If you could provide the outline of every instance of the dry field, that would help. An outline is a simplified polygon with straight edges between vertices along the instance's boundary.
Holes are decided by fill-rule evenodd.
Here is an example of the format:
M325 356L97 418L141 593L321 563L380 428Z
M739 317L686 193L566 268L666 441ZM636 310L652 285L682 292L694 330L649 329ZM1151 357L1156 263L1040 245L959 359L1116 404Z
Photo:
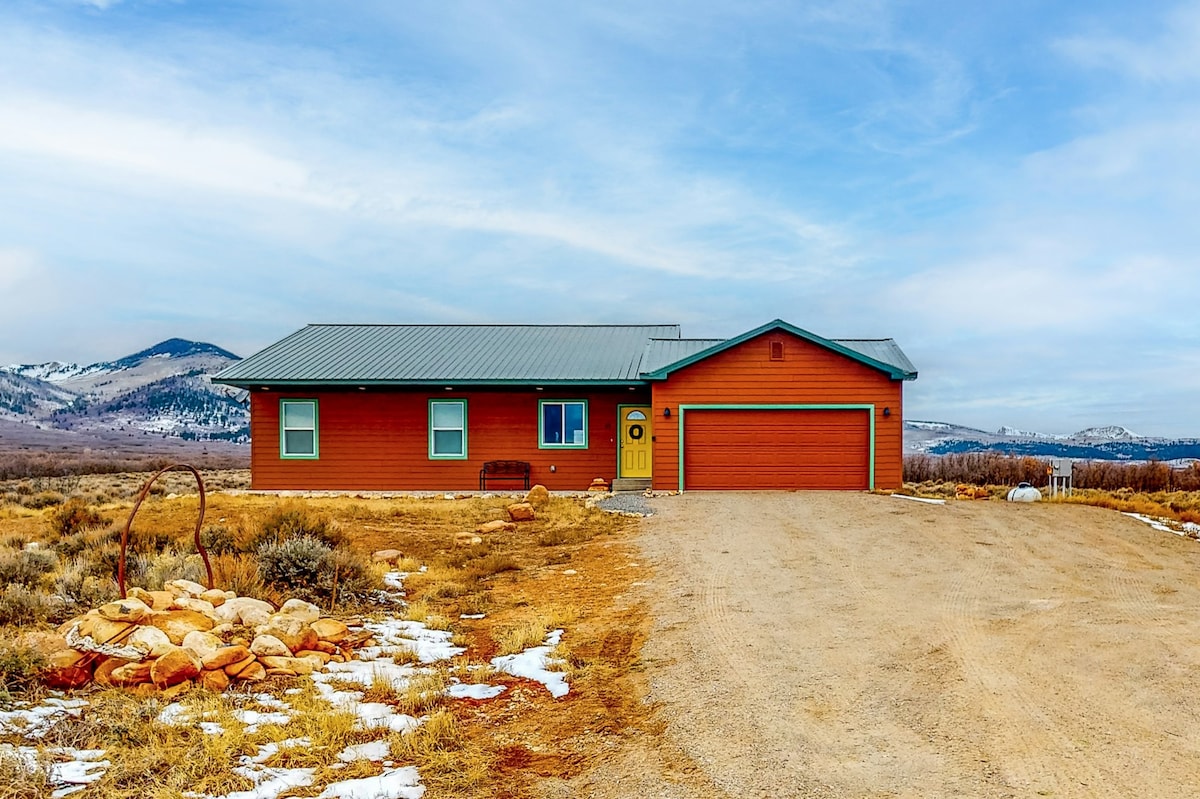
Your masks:
M572 779L620 744L626 734L650 722L635 662L649 622L644 606L633 600L629 586L646 578L631 541L636 522L586 508L580 499L554 498L537 519L509 532L489 534L482 545L455 547L454 534L503 516L509 497L456 499L355 497L283 498L243 493L244 473L210 474L206 534L229 550L214 556L218 587L254 588L276 603L288 594L253 574L253 557L239 553L238 541L260 534L266 520L298 516L317 521L360 556L388 547L403 551L402 569L428 568L405 579L408 603L404 616L453 633L453 642L467 649L407 696L376 685L366 697L430 719L414 733L390 735L396 765L416 765L431 796L528 797L545 778ZM178 798L185 789L217 794L250 787L232 768L264 743L298 735L297 730L267 727L252 734L202 735L192 727L167 728L153 720L166 702L111 690L85 692L91 706L80 721L61 725L41 743L105 750L112 765L103 779L78 796ZM70 569L87 571L94 601L112 594L111 577L96 573L107 561L95 553L112 551L143 475L107 476L6 482L0 489L0 561L13 565L27 541L62 547L51 572L32 578L44 595L51 592ZM142 507L134 523L135 547L148 564L142 581L200 576L190 542L198 505L192 476L173 473ZM369 773L361 764L335 771L334 755L347 744L365 741L343 715L313 706L320 723L309 722L303 730L315 743L301 754L279 755L270 764L324 768L314 788L292 790L287 796L317 795L323 782ZM555 627L566 631L554 654L561 658L572 690L555 700L541 684L488 669L489 659L536 645ZM0 631L0 670L16 699L39 695L22 681L30 654L15 645L23 631L38 625L33 617ZM99 517L99 525L66 536L59 531L65 505L21 504L43 492L74 497ZM504 694L493 700L447 699L435 690L453 679L507 686ZM247 699L234 692L221 698L195 690L183 700L221 720ZM0 797L48 796L46 784L10 771L0 775ZM352 599L334 607L334 615L365 619L381 609ZM14 589L0 608L10 622L23 620L12 598L27 593ZM280 696L297 682L278 679L254 687ZM67 612L37 607L44 628ZM368 578L377 579L384 569L374 566Z

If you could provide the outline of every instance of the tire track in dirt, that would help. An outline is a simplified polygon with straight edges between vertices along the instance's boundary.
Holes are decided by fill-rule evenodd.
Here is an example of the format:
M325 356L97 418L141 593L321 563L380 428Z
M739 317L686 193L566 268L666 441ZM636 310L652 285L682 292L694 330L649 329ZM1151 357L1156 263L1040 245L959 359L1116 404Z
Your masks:
M1200 640L1200 620L1187 610L1200 604L1199 557L1174 540L1158 544L1143 563L1121 517L1074 507L967 503L914 507L882 497L852 494L690 495L654 501L659 515L646 522L643 547L659 572L649 589L662 625L645 645L656 702L661 702L664 737L725 796L996 798L1030 795L1191 797L1200 764L1200 701L1190 700L1191 678L1200 659L1184 641ZM1153 603L1154 584L1180 586L1171 600L1180 610Z
M1052 633L1057 622L1045 610L1026 612L1018 622L1025 643L1017 648L1017 655L1002 664L987 648L994 636L980 626L984 596L1004 596L1004 586L994 582L996 559L991 559L984 573L970 575L964 572L953 583L952 617L959 623L964 667L978 680L984 711L1000 721L998 739L1015 748L1019 765L1008 769L1022 781L1025 790L1051 791L1053 795L1090 797L1098 795L1095 785L1117 786L1116 796L1137 795L1138 791L1123 775L1087 754L1076 743L1083 728L1080 705L1068 706L1059 702L1053 715L1046 710L1043 697L1057 688L1046 683L1045 675L1030 669L1030 653ZM1016 546L1005 534L1008 528L994 516L983 520L995 552L1014 562L1016 574L1035 574L1044 570L1044 556L1031 550L1028 545ZM1081 557L1099 562L1092 553L1084 552ZM1087 706L1089 715L1096 708Z

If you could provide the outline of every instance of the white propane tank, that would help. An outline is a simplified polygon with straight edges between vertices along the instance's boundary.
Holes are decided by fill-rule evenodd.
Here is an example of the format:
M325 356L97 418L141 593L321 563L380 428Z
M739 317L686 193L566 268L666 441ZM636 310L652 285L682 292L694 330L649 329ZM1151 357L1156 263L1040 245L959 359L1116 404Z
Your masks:
M1042 496L1039 490L1027 482L1021 482L1018 486L1010 490L1007 495L1007 501L1012 502L1035 502L1041 500Z

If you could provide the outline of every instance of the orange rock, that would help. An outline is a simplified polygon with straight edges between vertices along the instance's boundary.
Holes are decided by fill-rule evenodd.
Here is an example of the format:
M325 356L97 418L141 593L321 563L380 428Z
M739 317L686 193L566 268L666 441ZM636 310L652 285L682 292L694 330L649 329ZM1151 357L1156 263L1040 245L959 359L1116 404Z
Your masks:
M534 520L536 516L532 505L526 502L514 503L507 506L507 511L510 517L513 522L522 522Z
M151 681L151 661L141 663L130 663L117 667L109 673L109 680L114 686L123 687L131 687Z
M486 535L501 532L509 532L514 530L518 527L514 522L501 520L494 520L477 525L475 532Z
M275 669L265 669L264 677L288 677L293 678L299 676L297 673L287 669L273 668Z
M236 680L251 682L260 681L266 678L266 670L259 662L252 662L244 669L238 672L233 678Z
M151 681L160 688L166 688L197 677L201 669L200 659L192 651L177 646L152 662L151 667Z
M81 687L91 681L92 673L89 660L86 660L84 654L71 649L66 649L54 653L47 658L47 666L42 673L42 680L47 686L59 690L67 690Z
M227 689L230 684L230 679L221 668L214 670L202 670L197 683L203 688L218 693L222 692Z
M537 484L530 489L525 497L524 502L530 504L536 508L541 507L549 503L550 499L550 494L547 488L543 485Z
M184 638L189 632L198 631L207 632L215 626L215 621L204 614L194 610L168 610L154 612L147 618L150 624L166 633L171 642L176 645L181 645Z
M328 641L318 640L317 644L309 649L326 653L331 655L339 653L338 647L335 644Z
M334 619L326 618L320 618L310 625L320 640L337 643L343 640L348 636L350 631L348 626L343 622Z
M232 678L236 679L249 668L257 663L257 659L253 654L244 659L228 665L224 667L225 673ZM262 668L260 664L259 668Z
M117 658L106 658L96 666L93 675L93 680L99 685L103 687L116 687L116 683L112 679L111 675L116 669L129 664L131 662Z

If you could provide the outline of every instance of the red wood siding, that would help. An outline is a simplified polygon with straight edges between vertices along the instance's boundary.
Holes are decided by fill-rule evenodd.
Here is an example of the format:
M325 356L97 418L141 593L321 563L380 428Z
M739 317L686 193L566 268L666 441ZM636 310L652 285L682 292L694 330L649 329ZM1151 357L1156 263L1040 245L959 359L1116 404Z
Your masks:
M264 490L477 490L480 466L487 460L521 460L531 462L531 483L541 483L553 490L585 490L595 477L614 478L617 464L617 404L649 403L649 389L574 388L535 392L529 389L464 391L388 390L253 391L251 395L252 488ZM538 400L588 400L588 449L538 449ZM319 458L315 460L279 458L279 403L280 399L318 399ZM431 460L428 455L428 400L467 399L467 460ZM520 482L490 482L489 490L521 489Z
M896 490L902 486L902 381L892 380L887 374L803 339L780 332L769 332L677 371L665 381L653 384L655 431L654 487L661 490L678 489L678 406L696 404L874 404L876 432L875 488ZM783 360L771 360L772 341L783 343ZM700 410L687 413L688 420L700 415ZM665 407L673 410L670 419L663 416ZM890 408L890 416L883 416L884 408ZM853 440L846 438L847 446L855 446Z
M867 489L869 477L869 419L865 410L692 410L684 416L685 444L685 489Z

